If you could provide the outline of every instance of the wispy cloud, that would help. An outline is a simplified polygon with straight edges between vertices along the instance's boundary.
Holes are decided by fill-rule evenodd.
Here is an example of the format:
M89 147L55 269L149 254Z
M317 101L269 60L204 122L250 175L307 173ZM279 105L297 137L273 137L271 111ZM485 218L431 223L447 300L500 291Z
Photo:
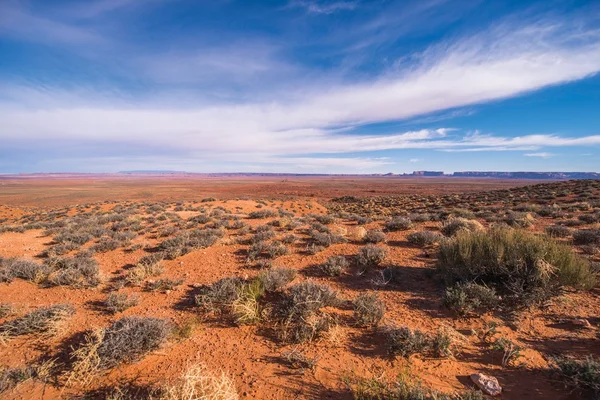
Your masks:
M331 14L339 11L350 10L354 10L357 6L357 2L353 1L334 1L330 2L322 1L297 0L290 2L289 7L298 7L305 8L309 13L320 14Z
M529 157L533 157L546 158L550 158L555 156L555 154L546 152L539 152L537 153L528 153L524 154L524 156Z

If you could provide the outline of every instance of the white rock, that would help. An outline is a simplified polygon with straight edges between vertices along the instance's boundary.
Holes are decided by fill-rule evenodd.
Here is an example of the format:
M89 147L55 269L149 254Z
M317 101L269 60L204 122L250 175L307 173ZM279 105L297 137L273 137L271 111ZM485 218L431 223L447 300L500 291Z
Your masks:
M491 396L496 396L502 393L502 389L498 381L495 377L489 376L482 373L471 374L471 380L485 393Z

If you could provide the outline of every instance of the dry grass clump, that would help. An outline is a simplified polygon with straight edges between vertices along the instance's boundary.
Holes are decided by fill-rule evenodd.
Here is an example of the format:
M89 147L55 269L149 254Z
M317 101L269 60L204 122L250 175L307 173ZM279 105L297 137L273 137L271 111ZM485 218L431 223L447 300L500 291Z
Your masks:
M371 244L370 244L360 249L357 259L358 265L363 268L366 269L375 267L379 265L386 259L388 252L387 248L381 247L377 247Z
M73 361L73 367L68 379L68 383L78 382L84 384L88 384L97 371L112 368L124 362L133 362L149 352L159 348L168 338L171 334L172 328L167 320L148 317L129 316L116 321L109 327L88 332L83 343L73 350L71 357Z
M443 235L448 236L453 236L462 231L469 231L471 232L480 231L484 229L482 224L475 220L458 217L452 218L442 224L441 231Z
M277 216L276 212L272 210L260 210L256 211L253 211L248 214L248 218L253 219L259 219L272 218Z
M319 269L326 275L331 276L339 276L348 268L349 264L345 256L332 256L324 263L319 265Z
M57 304L50 306L40 308L15 319L0 324L0 340L6 340L18 336L31 334L42 335L53 335L57 333L62 323L75 313L75 308L69 304Z
M518 230L497 228L489 231L461 232L452 239L441 242L438 259L438 269L444 276L447 282L474 282L493 288L502 295L504 304L511 302L515 305L524 304L542 300L554 295L561 286L570 286L585 289L595 287L596 279L587 260L573 253L570 247L557 242L549 237Z
M105 301L105 306L110 312L115 313L122 312L138 304L139 300L139 296L135 294L131 295L124 293L111 292L107 297Z
M211 371L203 364L195 364L189 368L175 385L163 388L160 400L238 400L239 396L235 387L234 380L225 372L221 372L216 374Z
M382 300L380 300L376 293L372 293L368 294L361 294L353 301L354 317L359 326L375 326L379 324L383 317L386 309L385 304Z
M449 394L425 387L413 377L409 376L405 373L401 373L394 382L389 382L383 379L383 376L368 378L348 377L344 378L344 382L349 388L355 400L424 400L428 399L435 400L486 400L485 395L480 391L474 390L470 390L463 392Z

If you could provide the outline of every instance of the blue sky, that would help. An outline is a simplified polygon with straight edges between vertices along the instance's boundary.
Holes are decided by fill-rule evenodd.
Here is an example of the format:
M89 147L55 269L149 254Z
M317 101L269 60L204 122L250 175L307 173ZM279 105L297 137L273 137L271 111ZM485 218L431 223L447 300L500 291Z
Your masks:
M121 170L158 169L203 172L398 173L416 170L600 171L600 1L369 0L287 0L283 1L219 0L0 0L0 172L113 172Z

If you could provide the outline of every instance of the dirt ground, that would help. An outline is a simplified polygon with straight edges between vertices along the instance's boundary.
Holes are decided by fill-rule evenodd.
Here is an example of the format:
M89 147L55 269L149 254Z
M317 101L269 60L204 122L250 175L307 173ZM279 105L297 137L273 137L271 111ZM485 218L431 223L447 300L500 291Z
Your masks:
M502 399L576 399L581 395L567 388L549 369L550 356L564 354L577 357L600 356L597 328L600 303L597 290L586 292L567 291L543 306L522 311L507 320L493 313L473 318L458 318L442 305L443 288L431 276L436 264L435 248L423 248L407 243L409 233L425 230L438 231L442 223L434 221L415 223L410 230L386 233L388 255L383 266L399 266L403 277L400 283L376 286L379 271L362 272L352 267L336 278L319 275L317 266L336 254L353 258L366 243L353 239L361 228L353 221L339 217L329 227L350 239L347 243L334 244L313 255L306 253L306 235L301 227L292 232L301 239L290 246L290 253L272 260L272 266L298 270L294 283L310 280L331 286L343 300L352 300L362 293L376 292L387 306L382 326L405 326L431 333L448 326L465 336L459 351L451 358L433 358L418 354L406 359L387 355L381 329L356 327L350 307L327 310L340 321L335 332L309 343L294 345L283 343L260 325L237 325L225 320L203 318L192 301L199 287L233 275L249 279L260 272L259 268L247 262L248 245L242 239L251 237L230 230L215 244L163 262L164 272L160 277L184 281L174 290L154 292L127 286L119 291L138 294L140 303L120 313L111 314L102 306L115 281L165 238L156 238L161 223L132 239L127 252L122 248L95 254L104 281L96 287L77 289L66 286L48 287L20 279L0 284L0 304L11 303L19 316L38 307L67 302L76 306L75 315L65 323L59 334L49 337L20 336L0 345L0 368L18 368L42 358L56 358L58 363L68 364L67 352L88 328L106 327L119 318L131 315L165 318L177 326L193 323L193 330L189 338L178 337L137 361L98 374L89 386L67 385L60 376L44 383L32 378L0 394L4 399L39 399L74 398L99 389L127 384L156 386L175 381L192 363L202 362L212 370L231 374L240 397L256 399L349 399L353 398L343 379L351 376L374 377L391 380L407 369L426 386L449 393L471 388L470 374L484 372L497 377L503 387ZM328 178L241 178L63 179L0 179L0 223L13 226L23 217L61 210L69 217L95 209L107 213L116 206L144 204L138 218L149 217L148 206L160 202L166 211L187 220L202 213L193 208L204 207L210 212L221 207L253 228L280 218L248 219L249 213L265 209L290 211L297 217L328 214L329 199L344 196L368 197L377 196L463 194L524 186L532 181L499 180L326 177ZM42 229L28 229L23 232L7 231L0 234L0 257L17 257L43 262L40 255L55 243ZM502 367L500 356L474 333L482 330L492 321L498 322L498 333L524 347L518 366ZM282 354L294 348L317 360L313 370L291 368ZM550 217L536 217L534 224L526 229L539 232L554 222ZM590 321L592 329L579 329L571 322L579 317ZM383 221L375 220L363 226L367 229L381 229ZM290 232L275 227L277 238ZM199 202L206 197L215 197L215 201Z

